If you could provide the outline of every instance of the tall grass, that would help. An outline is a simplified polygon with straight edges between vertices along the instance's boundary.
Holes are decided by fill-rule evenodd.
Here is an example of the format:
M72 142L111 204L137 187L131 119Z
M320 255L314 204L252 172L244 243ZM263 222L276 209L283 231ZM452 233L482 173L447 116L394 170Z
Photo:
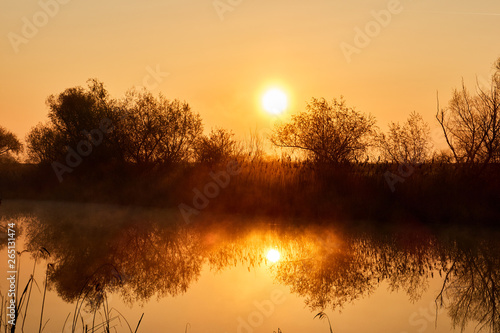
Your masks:
M230 185L220 190L219 196L211 199L206 211L218 213L259 214L271 216L315 218L337 220L362 220L389 221L414 216L427 223L444 222L493 221L498 219L499 212L495 202L500 201L500 165L492 164L480 173L475 169L455 164L431 163L415 166L411 175L401 176L398 165L387 163L360 163L345 165L317 165L309 162L285 158L268 160L261 158L239 158L240 174L231 177ZM211 174L225 171L228 166L225 162L211 165L193 164L178 165L164 170L149 171L133 169L110 173L104 178L97 171L93 174L80 173L76 170L59 184L51 169L35 169L25 166L18 170L27 177L17 175L11 179L3 180L6 197L113 203L135 205L169 207L176 209L180 203L192 205L195 189L202 191L206 185L213 181ZM387 172L399 176L401 181L395 184L395 192L391 191L385 176Z
M91 325L84 322L82 311L83 304L88 294L83 292L85 289L89 290L87 284L82 290L81 297L76 301L75 308L73 315L71 330L72 333L78 332L93 333L101 332L110 333L113 329L115 332L118 325L123 326L122 321L131 333L137 333L145 313L143 313L134 331L124 316L116 309L109 307L106 295L104 295L104 300L102 303L102 309L98 308L94 309L93 313L93 317ZM34 283L38 287L35 278L35 273L39 257L38 254L43 253L50 255L46 249L41 248L35 256L32 272L26 283L20 296L16 293L20 288L16 289L15 317L14 319L15 325L10 325L6 310L9 300L0 291L0 331L7 333L14 333L18 331L24 332L25 323L29 321L37 315L29 311L29 306ZM48 272L51 264L47 264L47 268L45 274L42 302L39 310L40 314L39 328L38 332L42 333L49 320L43 322L45 307L46 294L48 282ZM18 252L16 264L17 274L16 286L20 286L19 282L19 278L21 274L21 255L26 252ZM69 313L60 332L65 332L66 324L72 313ZM101 320L95 321L97 313Z

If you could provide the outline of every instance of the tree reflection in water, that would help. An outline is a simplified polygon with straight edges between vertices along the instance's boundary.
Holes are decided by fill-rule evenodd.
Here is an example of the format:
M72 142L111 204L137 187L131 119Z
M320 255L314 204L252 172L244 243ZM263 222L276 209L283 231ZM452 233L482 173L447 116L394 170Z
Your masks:
M38 213L29 223L26 230L28 248L34 251L44 246L50 253L49 287L56 290L63 299L70 302L84 299L91 310L99 307L107 293L119 293L130 303L147 301L153 297L175 296L184 293L199 277L205 264L213 271L221 271L240 264L252 267L267 265L277 283L290 287L291 291L303 297L311 310L340 309L344 305L370 295L384 282L393 290L403 290L412 301L418 300L434 277L443 280L441 293L436 298L437 306L446 308L455 326L463 329L470 322L476 323L479 330L500 332L499 301L500 268L498 233L491 230L482 235L439 233L432 234L427 232L385 233L345 231L341 232L328 228L302 228L282 227L270 229L267 224L235 223L218 222L210 224L200 222L189 226L175 225L177 217L161 211L79 212L56 209ZM265 254L272 247L280 252L281 258L275 265L266 261Z
M439 305L448 304L447 309L455 327L463 328L470 322L478 323L476 328L480 331L500 332L500 302L499 298L500 268L498 234L481 236L478 241L473 242L470 238L457 244L451 248L448 259L451 266L446 275L442 290L436 299Z

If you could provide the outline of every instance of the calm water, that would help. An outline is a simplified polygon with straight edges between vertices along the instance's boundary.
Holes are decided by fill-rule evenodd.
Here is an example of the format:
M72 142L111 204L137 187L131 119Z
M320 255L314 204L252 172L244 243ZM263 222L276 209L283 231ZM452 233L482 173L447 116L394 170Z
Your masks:
M486 332L500 332L499 301L500 267L498 234L490 230L431 230L416 223L399 228L337 227L295 227L302 221L278 221L222 216L204 216L188 225L182 224L176 212L166 210L130 208L100 205L4 201L0 209L0 220L3 229L8 223L17 223L18 300L32 273L35 281L26 293L16 332L38 332L46 278L47 288L43 310L44 332L79 332L85 326L98 328L95 332L103 332L105 321L118 332L133 332L142 316L138 332L279 332L330 332L329 320L334 333L353 332L409 333L434 332L473 332L482 328ZM7 240L2 229L0 269L7 275ZM7 279L0 282L5 310L8 288ZM329 317L313 318L322 311Z

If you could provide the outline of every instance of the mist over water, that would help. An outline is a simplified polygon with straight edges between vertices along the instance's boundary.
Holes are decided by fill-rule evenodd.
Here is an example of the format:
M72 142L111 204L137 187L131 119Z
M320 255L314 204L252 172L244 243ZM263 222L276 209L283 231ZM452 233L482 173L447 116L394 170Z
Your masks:
M51 202L6 201L2 203L1 218L2 227L15 221L19 231L17 239L21 274L19 281L21 290L32 272L38 285L31 290L31 301L24 320L29 332L38 329L45 277L47 279L48 301L44 305L44 321L49 319L50 331L61 331L66 317L76 314L89 326L97 319L93 316L116 310L126 314L131 326L135 326L144 312L140 327L146 331L180 331L189 323L193 331L271 332L279 327L285 332L299 332L305 329L328 332L327 320L313 319L320 312L327 314L335 332L355 327L369 331L420 332L431 331L448 332L452 326L458 332L463 327L467 333L482 327L484 332L495 332L499 330L498 304L499 263L498 232L491 230L443 229L426 227L415 222L410 229L407 224L372 227L360 222L327 224L316 221L253 219L248 217L207 214L187 225L177 211L92 204L75 204ZM116 311L108 320L119 331L129 331ZM385 315L393 318L392 322L383 322L375 309L385 308ZM166 309L179 312L179 316L159 315ZM271 250L280 254L278 261L270 260L268 254ZM362 322L355 320L358 307L364 318ZM3 243L2 254L7 251Z

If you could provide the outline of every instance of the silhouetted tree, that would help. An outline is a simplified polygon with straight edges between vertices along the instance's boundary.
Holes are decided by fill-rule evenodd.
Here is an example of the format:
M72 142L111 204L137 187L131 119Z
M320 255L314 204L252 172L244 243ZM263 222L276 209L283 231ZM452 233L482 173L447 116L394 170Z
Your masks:
M433 162L436 163L446 164L451 163L454 161L454 158L451 152L447 149L441 149L443 150L435 151L433 152L432 159Z
M109 159L118 153L114 147L108 132L103 130L103 123L110 133L113 127L119 120L119 115L115 106L115 101L111 99L103 84L95 79L90 79L86 89L80 87L70 88L56 96L52 95L47 99L49 123L39 124L29 132L26 139L29 157L35 162L42 163L51 163L55 161L64 162L69 149L77 151L79 143L88 141L93 147L85 146L85 155L90 148L92 152L86 159L93 161L100 161Z
M483 116L486 120L484 129L485 135L484 147L482 152L484 163L495 162L500 162L500 57L496 63L496 72L492 75L491 82L491 86L489 90L484 90L478 87L478 101L479 107Z
M373 143L375 120L371 115L367 116L347 106L343 99L338 100L334 99L330 104L324 99L313 98L304 111L294 115L289 123L281 124L275 127L271 136L271 142L278 147L289 148L295 148L303 151L315 161L323 163L341 163L352 162L362 157Z
M50 96L47 101L49 108L49 122L38 125L31 130L27 137L28 154L31 160L37 163L51 163L60 180L65 172L72 172L72 168L84 160L91 165L121 165L129 163L148 168L192 160L194 144L202 132L201 116L192 112L188 104L177 100L170 101L162 96L156 98L148 92L129 91L123 100L119 101L111 98L101 82L89 79L87 88L77 87L68 89L56 96Z
M19 154L22 150L22 145L15 135L4 128L0 126L0 157L9 155L13 153L15 154Z
M460 90L455 90L447 108L438 110L436 117L442 128L448 145L452 152L456 162L471 164L481 163L486 164L499 158L500 142L500 69L491 77L491 86L489 90L484 90L478 87L478 92L474 94L469 93L464 84Z
M189 161L193 156L194 145L200 136L203 128L200 116L192 111L188 103L176 100L170 101L161 95L156 98L150 93L146 91L139 92L132 89L127 95L120 107L125 116L118 126L117 133L121 149L124 153L125 160L141 166L151 167Z
M37 126L33 127L26 137L28 157L31 162L38 163L49 163L63 157L67 149L64 148L65 142L63 136L55 130L54 126L50 123L43 124L40 122Z
M389 124L389 131L387 135L382 134L379 140L382 153L382 157L386 160L396 163L423 163L430 157L431 149L431 145L430 130L429 126L418 113L412 112L407 120L402 126L398 123L394 123Z
M217 129L212 129L208 135L201 136L195 145L195 150L196 160L201 163L214 164L226 161L235 156L236 152L236 142L233 138L234 134L230 131L219 128Z

